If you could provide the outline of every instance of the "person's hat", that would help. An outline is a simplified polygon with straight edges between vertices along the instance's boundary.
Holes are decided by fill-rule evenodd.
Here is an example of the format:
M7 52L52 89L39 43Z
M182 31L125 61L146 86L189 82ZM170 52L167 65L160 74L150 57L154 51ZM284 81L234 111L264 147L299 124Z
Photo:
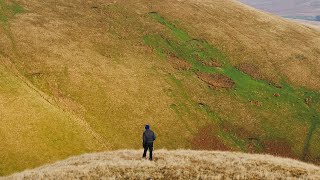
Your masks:
M145 129L150 129L150 127L147 123L145 126Z

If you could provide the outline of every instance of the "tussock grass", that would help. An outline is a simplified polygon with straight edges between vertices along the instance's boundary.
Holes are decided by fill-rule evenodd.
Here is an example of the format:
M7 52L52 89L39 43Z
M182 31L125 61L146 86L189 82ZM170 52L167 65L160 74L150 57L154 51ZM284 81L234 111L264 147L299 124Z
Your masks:
M202 151L180 150L171 151L163 150L159 150L155 151L155 160L152 162L140 158L142 150L139 151L126 150L93 154L87 154L72 158L52 164L43 166L33 170L29 170L3 178L7 180L20 179L146 179L150 178L155 179L320 179L320 167L290 159L280 158L268 155L260 155L239 153L212 151Z

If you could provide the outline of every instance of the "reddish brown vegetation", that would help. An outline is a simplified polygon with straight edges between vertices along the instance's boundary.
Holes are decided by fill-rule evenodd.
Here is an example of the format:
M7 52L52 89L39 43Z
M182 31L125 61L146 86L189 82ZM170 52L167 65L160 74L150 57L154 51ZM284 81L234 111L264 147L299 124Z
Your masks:
M255 138L248 138L248 142L249 141L246 146L246 151L249 153L258 153L260 152L259 149L260 142L259 144L259 139Z
M307 98L305 99L305 103L309 106L313 105L312 104L312 97Z
M257 153L259 152L260 140L260 136L252 132L247 129L246 128L231 124L227 122L223 122L221 125L221 127L223 130L224 131L231 135L243 140L244 140L247 142L246 147L246 151L252 153Z
M280 97L280 94L278 93L274 93L273 96L276 97Z
M192 67L192 65L185 61L181 59L174 56L170 56L169 59L169 61L175 69L182 70L190 70Z
M286 157L295 158L296 156L292 151L292 146L287 140L283 139L275 139L271 140L266 140L262 142L263 150L263 152L273 155L284 157Z
M223 122L221 125L222 130L237 137L242 139L253 138L258 137L252 133L245 128L243 127L237 126L227 122Z
M220 63L216 60L214 59L209 60L211 61L203 61L203 64L207 65L205 66L217 67L221 67L222 66L221 63Z
M261 107L262 106L262 102L256 100L252 100L249 102L253 105L258 106L256 107Z
M210 87L215 88L221 88L232 89L235 84L233 80L228 77L225 76L221 74L215 74L201 73L197 73L198 77L203 81L210 85Z
M246 74L250 75L252 78L257 79L261 79L262 76L260 71L258 67L252 64L248 63L244 63L239 65L238 64L237 69L245 73Z
M201 62L203 64L207 66L214 67L220 67L223 65L215 59L212 59L209 61L202 60L200 57L197 57L197 60Z
M191 141L191 144L193 149L204 150L231 150L231 148L230 148L224 144L222 140L217 137L216 132L217 132L216 128L212 125L207 125L206 127L200 128L196 135L195 135Z

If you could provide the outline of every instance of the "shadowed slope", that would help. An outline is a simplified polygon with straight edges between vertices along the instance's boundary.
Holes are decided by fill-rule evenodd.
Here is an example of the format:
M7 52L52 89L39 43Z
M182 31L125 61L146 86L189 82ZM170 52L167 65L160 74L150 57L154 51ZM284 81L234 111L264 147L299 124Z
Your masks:
M119 151L84 155L67 159L67 160L44 166L7 177L2 179L98 179L146 179L150 178L159 179L230 179L316 179L320 178L320 168L316 166L300 162L295 160L279 158L267 155L254 155L239 153L208 151L200 151L180 150L174 151L160 150L155 152L155 161L151 162L147 160L140 160L141 151L133 151L125 150Z

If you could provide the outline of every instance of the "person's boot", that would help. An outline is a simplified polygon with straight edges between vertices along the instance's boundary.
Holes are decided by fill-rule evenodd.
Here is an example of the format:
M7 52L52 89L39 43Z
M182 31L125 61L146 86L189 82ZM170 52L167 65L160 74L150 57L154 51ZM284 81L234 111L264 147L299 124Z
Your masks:
M153 158L152 154L153 156L152 151L150 151L150 153L149 160L152 161L152 156Z
M145 148L143 154L142 159L146 159L147 151Z

